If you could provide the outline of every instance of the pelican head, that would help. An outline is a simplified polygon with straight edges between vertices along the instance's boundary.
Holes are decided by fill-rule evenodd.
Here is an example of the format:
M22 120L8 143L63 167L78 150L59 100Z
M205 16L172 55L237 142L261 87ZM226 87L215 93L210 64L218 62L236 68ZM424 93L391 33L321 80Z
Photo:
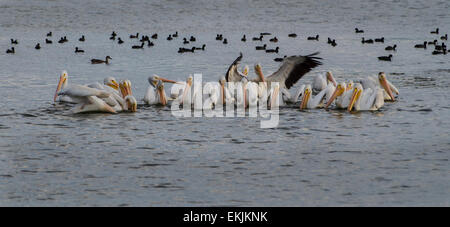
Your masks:
M119 85L115 79L114 77L108 77L104 79L104 85L106 85L114 89L114 90L118 90L119 89Z
M346 90L348 86L343 82L342 82L338 84L334 92L329 100L325 106L325 108L328 108L331 104L337 97L342 95Z
M306 109L307 107L308 102L311 97L312 92L312 88L310 84L309 84L305 86L305 88L304 92L300 106L300 110Z
M187 78L186 83L190 85L188 86L192 86L193 81L193 77L191 75Z
M242 73L247 76L248 76L249 68L248 64L247 66L246 64L243 68L243 69Z
M127 110L132 112L136 112L137 110L137 102L134 96L130 95L128 95L125 97L125 101L127 105Z
M347 109L350 112L355 104L359 99L360 98L363 91L363 89L362 85L358 83L354 86L353 93L350 100L350 103Z
M67 86L68 80L68 76L67 71L63 70L60 76L60 77L57 87L57 88L54 95L54 101L55 103L58 95L58 92L63 88Z
M122 80L119 84L119 88L123 98L124 98L129 95L132 95L131 84L132 83L128 80Z
M149 79L148 79L151 85L155 87L156 86L158 85L156 84L158 80L162 81L163 82L172 83L176 83L176 81L170 80L159 76L154 74L153 76L149 77Z
M354 84L355 83L351 80L349 80L347 84L346 91L349 90L351 90L353 88Z
M380 72L378 76L379 81L381 85L388 94L393 102L394 100L395 102L395 98L389 85L387 81L386 76L384 72Z
M332 82L334 86L337 86L337 84L333 76L331 71L328 71L326 74L327 81Z

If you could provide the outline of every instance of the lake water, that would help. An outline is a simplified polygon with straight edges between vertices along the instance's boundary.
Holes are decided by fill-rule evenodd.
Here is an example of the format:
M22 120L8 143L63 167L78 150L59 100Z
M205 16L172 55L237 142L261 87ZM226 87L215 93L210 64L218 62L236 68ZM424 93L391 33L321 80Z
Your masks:
M450 1L331 1L208 1L105 1L1 0L0 6L0 206L450 206L450 136L450 55L432 56L432 47L426 50L413 48L415 44L431 41L450 31ZM315 74L332 71L338 81L362 78L385 71L389 80L401 90L397 102L386 104L380 111L352 113L323 109L299 111L298 107L280 109L280 126L272 129L261 129L258 118L175 118L168 107L145 106L141 100L148 85L147 77L153 74L176 80L184 80L189 74L202 73L204 81L217 81L241 51L244 55L242 63L251 66L250 76L254 77L253 64L260 62L266 75L280 67L272 58L288 55L305 55L319 51L324 63L305 76L296 84L311 83ZM68 70L70 83L81 84L102 81L105 76L131 80L134 94L140 104L137 113L71 115L63 105L53 105L52 98L61 70ZM130 46L139 43L127 37L138 32L149 35L159 33L154 47L133 51ZM197 37L196 47L206 43L206 50L193 54L177 54L183 37ZM239 41L244 33L249 39L261 32L270 32L280 40L277 44L267 42ZM392 62L379 62L376 57L390 54L383 48L394 43L398 46ZM254 50L255 45L280 46L280 54L268 54ZM361 37L376 38L384 36L385 44L361 45ZM90 65L90 58L103 58L107 55L113 58L110 65ZM9 55L4 52L11 47L10 38L19 39L15 55ZM113 29L125 42L122 46L108 39ZM214 39L221 32L230 44L224 45ZM48 31L53 31L53 45L44 43ZM180 38L168 42L166 36L179 31ZM337 40L338 45L334 48L326 43L327 37ZM320 41L307 41L305 37L320 34ZM56 43L61 36L67 36L70 42L63 44ZM75 46L85 49L85 54L74 54ZM441 28L439 36L429 33L437 27ZM355 34L354 27L365 30L365 34ZM86 43L77 42L81 34L86 36ZM298 38L287 38L291 32L298 33ZM39 51L33 48L38 41L42 47Z

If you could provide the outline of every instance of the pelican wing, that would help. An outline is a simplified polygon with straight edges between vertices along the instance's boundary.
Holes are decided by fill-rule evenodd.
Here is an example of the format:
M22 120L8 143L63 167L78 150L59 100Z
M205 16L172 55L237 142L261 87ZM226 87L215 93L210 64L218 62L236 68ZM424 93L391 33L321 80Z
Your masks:
M78 85L72 85L57 94L59 95L66 95L72 97L80 97L95 96L99 98L106 98L110 96L110 92L104 91L98 89L92 88L86 86Z
M241 60L242 60L243 55L240 52L240 56L236 58L234 62L230 65L225 76L226 81L229 82L236 82L241 80L242 76L240 76L238 71L237 70Z
M320 54L317 52L306 56L291 56L284 59L282 64L278 70L274 73L266 78L266 81L271 82L278 82L285 85L288 89L293 86L296 82L312 69L322 64L319 60L323 59L314 55Z

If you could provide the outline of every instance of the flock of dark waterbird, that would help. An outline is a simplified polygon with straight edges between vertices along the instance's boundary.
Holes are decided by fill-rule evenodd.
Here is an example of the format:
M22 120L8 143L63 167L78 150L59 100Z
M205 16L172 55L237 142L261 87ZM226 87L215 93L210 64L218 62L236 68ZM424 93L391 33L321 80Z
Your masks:
M430 46L434 46L434 50L432 51L432 55L447 55L447 48L444 42L448 40L448 34L439 37L441 41L440 45L437 38L432 41L424 41L424 43L415 45L414 48L425 49ZM158 34L156 33L150 36L146 35L141 35L137 32L136 34L129 34L129 40L138 40L141 45L132 45L131 49L144 49L145 46L150 47L155 45L154 41L158 39ZM182 47L178 48L178 53L193 53L196 51L204 51L206 47L206 43L201 45L202 46ZM277 45L275 48L269 49L267 43L263 43L262 45L256 45L255 50L265 51L267 53L279 53L280 49ZM386 41L384 37L372 39L367 39L363 36L360 43L365 44L383 43ZM263 32L256 36L251 38L252 41L257 41L262 42L265 40L265 36L272 36L272 34L267 32ZM97 59L91 59L91 64L109 64L109 60L113 60L110 56L106 56L105 60ZM118 36L114 30L110 36L110 40L115 41L119 44L123 44L124 42L122 38ZM182 43L184 45L196 43L197 41L196 37L191 36L189 38L184 36ZM223 36L223 34L217 34L215 39L224 44L228 44L228 39ZM381 61L392 61L393 54L388 54L390 55L377 57ZM174 34L169 34L166 40L171 41L177 39L179 35L177 30ZM327 43L333 47L337 46L336 40L329 37L328 36ZM307 40L312 41L319 41L319 36L317 33L316 35L307 37ZM397 46L395 43L394 45L385 47L385 51L396 51ZM58 43L62 44L69 41L65 35L59 39ZM6 54L14 54L16 50L15 50L14 46L6 50ZM278 43L278 38L274 36L268 39L270 43ZM17 39L10 39L12 45L18 45L19 43ZM430 34L439 35L439 28L435 28L437 29L430 32ZM85 42L87 38L83 35L77 40L80 42ZM78 47L75 47L75 53L84 53L84 51ZM292 33L288 34L288 38L296 38L298 34ZM282 62L286 56L286 55L282 58L274 58L274 61L278 62ZM247 37L245 33L241 39L241 42L247 42ZM45 39L45 44L51 44L54 42L48 38ZM361 34L365 31L355 28L355 33ZM40 43L37 43L34 48L38 50L41 49ZM52 32L48 32L46 36L48 37L52 37Z

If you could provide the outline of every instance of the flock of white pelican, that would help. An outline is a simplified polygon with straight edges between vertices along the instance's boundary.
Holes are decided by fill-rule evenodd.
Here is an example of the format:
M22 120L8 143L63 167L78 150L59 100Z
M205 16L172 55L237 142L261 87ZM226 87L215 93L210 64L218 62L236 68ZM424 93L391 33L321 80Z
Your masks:
M377 110L383 106L385 101L395 101L394 93L399 94L398 90L392 83L387 80L385 73L381 72L377 76L372 76L356 81L336 82L331 72L317 75L314 79L312 84L302 84L294 94L290 93L289 89L294 86L296 82L312 69L321 64L320 59L316 53L305 56L296 56L286 57L278 70L268 77L264 76L261 65L257 63L254 68L256 77L252 79L248 78L249 68L246 64L240 72L239 67L242 58L242 54L232 63L224 76L220 77L217 82L209 83L199 86L193 86L195 80L191 75L183 82L178 82L155 75L148 77L149 86L143 98L144 103L150 105L160 105L165 106L173 102L196 109L214 108L218 105L232 105L247 108L259 105L265 105L269 108L276 106L292 105L297 106L301 109L328 108L333 104L336 109L346 109L350 111ZM112 77L105 78L103 84L97 83L82 85L69 85L67 72L63 71L60 77L54 97L54 101L73 103L72 113L99 112L115 113L125 111L137 112L137 101L132 92L130 81L125 79L118 82ZM166 95L164 83L173 83L170 96Z

